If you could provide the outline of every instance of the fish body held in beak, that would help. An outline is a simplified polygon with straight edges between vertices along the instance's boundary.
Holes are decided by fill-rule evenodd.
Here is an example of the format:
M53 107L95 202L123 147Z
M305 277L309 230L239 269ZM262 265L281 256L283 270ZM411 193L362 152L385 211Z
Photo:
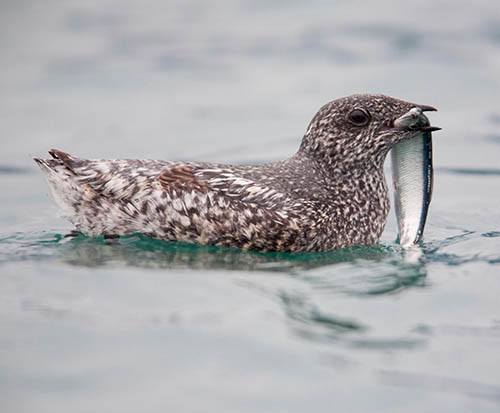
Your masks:
M393 122L395 127L414 129L418 133L411 138L394 145L391 151L392 171L394 190L394 200L399 236L399 243L405 248L411 247L419 242L422 237L432 196L433 186L433 174L432 131L441 129L430 125L429 121L422 111L436 109L424 106L414 108Z

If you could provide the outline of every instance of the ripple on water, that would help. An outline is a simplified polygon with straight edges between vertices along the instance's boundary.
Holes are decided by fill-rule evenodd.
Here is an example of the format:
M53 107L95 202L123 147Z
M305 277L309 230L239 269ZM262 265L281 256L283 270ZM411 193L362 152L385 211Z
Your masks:
M138 234L120 238L119 242L109 242L101 238L91 238L83 236L68 238L58 232L37 232L4 234L0 236L0 262L53 259L73 265L87 267L112 266L122 265L147 268L212 269L278 272L292 272L320 288L344 288L345 293L374 295L394 293L409 286L423 286L425 282L425 268L417 259L415 263L402 258L401 250L397 244L353 247L340 250L320 253L263 253L223 247L203 246L152 239ZM500 231L477 232L462 230L458 234L421 244L425 262L438 262L454 266L470 262L481 261L493 264L500 263ZM330 272L337 274L335 278L329 279Z
M431 343L451 337L497 340L499 336L497 324L481 326L466 322L460 324L432 322L429 311L422 310L420 299L400 300L409 295L421 297L432 292L432 280L428 280L429 267L436 262L456 266L472 258L486 261L492 257L488 254L478 257L471 253L488 243L492 244L491 255L500 238L500 233L493 231L483 233L463 230L441 240L422 244L423 258L416 262L406 262L398 245L383 245L349 248L333 252L297 254L245 252L237 249L164 242L137 235L120 238L119 242L108 243L102 238L90 238L83 236L67 238L56 232L21 233L7 234L0 238L0 261L56 261L69 267L98 274L105 280L108 268L134 267L142 269L162 269L187 270L186 275L201 269L205 277L219 277L218 286L226 293L231 293L233 288L241 286L255 290L258 298L275 303L292 337L324 352L338 365L359 365L380 355L418 353L430 347ZM52 320L65 318L73 306L53 306L50 299L27 296L22 302L23 310L38 313ZM427 379L446 386L450 392L463 392L462 382L431 376L411 376L406 382L416 382L415 387L424 386ZM472 396L496 400L497 388L475 383ZM182 309L173 311L169 305L162 308L166 317L175 317L177 325L185 319ZM387 370L380 377L391 385L400 373ZM155 271L156 276L169 277L178 271ZM203 316L207 310L204 306L192 307ZM215 311L213 315L216 319L227 317ZM194 295L207 293L194 287ZM405 310L398 314L400 306ZM219 280L224 273L224 281Z
M42 232L40 233L28 233L16 232L18 233L0 235L0 262L11 262L31 260L38 261L46 259L55 255L60 247L60 243L65 238L59 234Z
M417 389L425 389L433 391L456 393L475 398L484 399L499 403L500 401L500 387L493 385L472 380L448 377L426 374L421 374L401 371L385 370L379 371L379 377L382 381L392 385L401 386L405 386Z
M102 238L91 238L83 236L68 238L56 232L18 233L3 235L0 239L0 262L53 260L76 266L89 268L127 266L158 269L250 271L268 273L286 273L306 284L311 290L355 297L393 295L412 288L424 288L428 285L427 276L427 264L435 261L456 267L468 262L481 261L493 264L500 262L500 246L498 242L500 232L492 231L481 234L465 230L461 233L422 245L423 258L415 262L405 261L398 245L389 246L381 245L345 248L341 250L322 253L262 253L222 247L205 246L156 240L138 234L120 238L119 242L108 242ZM286 313L297 322L301 320L316 326L328 327L328 331L363 331L362 323L323 313L309 304L306 298L280 291L279 296Z
M448 167L450 168L445 167L436 168L436 172L443 172L458 175L486 176L500 176L500 169L492 168L468 168Z
M15 166L5 165L0 165L0 175L22 175L27 174L31 172L32 171L28 169Z
M318 342L352 340L352 346L367 348L401 348L414 345L412 338L362 338L369 328L364 322L345 315L341 315L321 304L317 295L357 297L392 295L411 288L421 288L425 286L426 271L423 263L407 264L401 258L401 250L397 247L381 245L349 248L323 253L263 253L218 247L166 242L136 235L121 238L119 242L108 243L102 238L90 238L83 236L68 238L56 233L17 233L1 238L0 262L33 260L38 262L51 260L82 268L113 268L127 266L151 269L204 270L244 271L249 272L245 282L250 285L253 279L251 275L260 273L265 277L274 274L281 274L285 276L282 283L266 292L269 297L278 302L296 335ZM297 291L291 287L291 280L301 286Z
M139 234L120 238L119 242L107 242L102 237L90 238L82 235L77 237L69 238L61 234L52 232L40 232L36 233L19 233L2 235L0 242L3 248L0 252L0 261L14 261L30 259L55 259L73 265L85 267L114 266L129 266L146 268L209 269L260 271L300 271L336 263L347 262L357 259L364 259L376 261L382 259L389 251L385 246L354 247L341 250L322 253L263 253L224 247L206 246L174 242L167 242L146 237Z
M496 231L491 231L484 233L469 231L464 230L461 234L455 235L436 242L430 243L428 247L429 252L428 256L431 261L443 263L452 266L458 266L469 263L478 262L484 262L490 264L496 264L500 263L500 242L498 239L500 232Z

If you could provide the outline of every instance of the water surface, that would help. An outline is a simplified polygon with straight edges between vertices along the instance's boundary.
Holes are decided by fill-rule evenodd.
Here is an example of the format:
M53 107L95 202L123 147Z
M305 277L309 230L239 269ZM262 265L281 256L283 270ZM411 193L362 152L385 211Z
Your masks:
M243 1L85 2L10 3L0 6L2 23L0 93L0 319L0 389L2 412L168 411L289 412L317 411L497 411L500 407L500 275L500 109L497 102L500 94L500 10L495 2L394 2L297 2ZM150 240L137 234L112 243L86 237L66 238L72 227L60 218L41 174L31 160L53 147L87 157L160 158L242 163L270 162L294 154L311 117L327 100L358 92L383 93L440 108L431 121L444 129L435 134L435 190L419 259L412 259L397 246L393 212L379 245L312 254L259 253Z

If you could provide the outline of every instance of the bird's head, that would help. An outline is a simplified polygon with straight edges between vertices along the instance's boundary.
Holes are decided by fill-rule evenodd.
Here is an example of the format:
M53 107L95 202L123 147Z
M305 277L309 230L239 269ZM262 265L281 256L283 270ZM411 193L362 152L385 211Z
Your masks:
M416 104L381 95L362 94L349 96L335 100L323 106L314 117L309 126L301 144L300 151L313 156L316 160L336 169L363 167L371 165L382 166L385 158L392 146L404 140L409 139L424 131L435 131L441 128L431 126L428 119L422 112L437 110L430 106Z

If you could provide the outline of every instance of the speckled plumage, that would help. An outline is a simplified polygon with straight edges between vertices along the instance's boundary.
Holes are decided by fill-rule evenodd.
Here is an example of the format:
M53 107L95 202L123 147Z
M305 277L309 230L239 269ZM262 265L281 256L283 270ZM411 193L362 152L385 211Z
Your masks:
M414 129L394 127L394 121L417 105L381 95L354 95L333 101L323 106L310 123L298 152L287 160L263 165L250 166L147 160L93 160L81 159L57 150L49 151L53 159L34 159L44 172L63 214L82 232L91 236L140 233L167 240L227 246L264 251L322 251L356 245L376 243L384 228L389 208L389 203L383 168L384 159L393 144L416 135ZM365 126L356 125L347 118L356 107L369 113L370 119Z

